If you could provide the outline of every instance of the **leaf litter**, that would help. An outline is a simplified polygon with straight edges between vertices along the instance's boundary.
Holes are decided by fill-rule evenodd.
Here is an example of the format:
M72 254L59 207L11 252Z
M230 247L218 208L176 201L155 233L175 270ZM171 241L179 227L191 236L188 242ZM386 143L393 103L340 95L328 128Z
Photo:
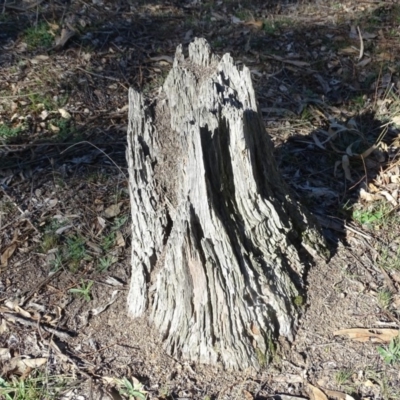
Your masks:
M313 397L387 399L398 396L399 378L394 367L382 362L373 339L388 342L384 332L398 332L398 313L395 304L385 311L378 305L376 293L387 286L393 292L399 290L397 229L399 194L399 62L398 5L389 2L327 1L318 5L311 2L211 2L208 8L201 4L95 1L91 3L73 1L68 5L21 1L17 4L5 2L0 40L0 80L1 288L1 345L8 354L35 360L45 359L48 374L68 374L80 377L80 386L69 390L68 396L92 397L90 381L109 377L116 384L126 378L133 385L144 385L148 398L275 398ZM328 266L314 266L307 275L308 295L296 338L291 347L280 342L278 359L268 370L232 374L213 367L192 364L163 355L161 341L144 320L131 321L126 314L125 300L114 289L125 290L130 278L129 221L113 231L114 220L129 213L125 153L127 117L126 90L130 85L146 93L155 93L170 69L177 44L189 42L194 36L205 36L217 53L231 52L235 60L250 67L266 127L275 145L280 168L288 184L325 227L336 253ZM345 394L334 382L334 373L349 368L356 371ZM70 294L70 289L92 281L90 302ZM341 339L337 332L369 339L363 342ZM45 22L43 30L25 30L35 26L36 17ZM44 234L54 247L43 252ZM62 341L62 347L53 343L52 336ZM17 369L6 374L25 374ZM49 34L54 43L47 47ZM33 362L30 368L41 368Z

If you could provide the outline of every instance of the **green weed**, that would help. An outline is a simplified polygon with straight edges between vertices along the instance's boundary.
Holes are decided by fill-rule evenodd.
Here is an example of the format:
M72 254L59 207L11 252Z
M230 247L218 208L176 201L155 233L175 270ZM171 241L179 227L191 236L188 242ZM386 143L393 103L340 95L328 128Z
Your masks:
M274 21L265 19L263 25L263 30L266 34L273 35L278 31L279 27L277 23Z
M44 235L42 239L41 248L41 249L43 253L47 253L49 250L53 249L57 246L58 242L58 236L54 233L50 232L45 234Z
M99 259L99 263L98 268L100 272L105 272L113 263L114 262L113 257L109 256L105 256L107 257L102 257Z
M57 251L54 256L55 256L53 260L50 261L50 265L52 266L52 272L56 272L57 271L63 266L64 260L61 254Z
M112 231L115 231L120 229L126 222L129 218L129 215L124 215L120 217L116 217L114 220L113 226L112 227Z
M300 307L304 306L305 302L305 300L303 296L299 295L297 296L295 296L293 301L295 306Z
M380 256L378 262L379 266L380 266L386 270L400 270L400 245L395 251L390 249L386 245L380 252ZM392 225L395 226L397 225Z
M115 234L116 233L112 232L111 233L104 237L102 241L101 246L104 252L106 252L111 249L114 245L115 241Z
M72 124L70 120L62 119L61 118L56 120L51 121L51 124L58 128L58 131L56 135L56 139L59 141L63 141L67 139L72 142L77 142L82 139L81 135L77 134L77 130Z
M147 393L144 389L143 385L139 383L133 383L128 379L124 377L124 378L119 381L120 390L120 394L124 395L129 397L129 399L133 399L146 400L147 394Z
M389 345L384 347L380 346L377 349L378 353L380 354L383 359L385 363L390 364L396 363L400 361L400 338L398 335L397 337L392 339L389 344Z
M20 378L14 378L6 380L0 376L0 398L7 400L54 400L60 398L60 394L64 390L68 380L65 377L59 376L50 377L41 373L37 373L33 377L29 377L24 379Z
M341 370L336 372L334 376L335 382L340 386L342 386L348 383L353 373L351 370L347 370L347 369L345 370Z
M73 288L68 291L71 293L76 294L82 297L88 302L91 300L90 294L91 288L93 284L93 281L88 281L87 285L85 287L85 284L83 280L81 280L81 286L77 288Z
M24 39L30 49L44 48L48 48L52 46L53 42L53 37L49 31L47 23L41 23L35 27L32 27L25 30L24 35Z
M65 257L68 261L71 271L75 272L79 266L81 261L89 259L87 253L85 245L85 240L81 236L77 235L75 236L71 236L67 238L65 247L64 248L64 253Z
M4 124L0 124L0 137L3 138L8 138L17 136L23 129L22 127L16 127L14 128Z
M381 226L385 224L385 218L389 210L387 205L383 203L376 203L366 209L357 209L353 211L352 215L353 219L359 223L359 224L364 225L368 227L373 228Z
M236 17L241 20L244 21L248 20L253 18L253 17L252 13L248 10L240 10L236 12Z
M390 305L392 301L392 298L393 296L391 291L387 289L382 289L377 292L378 298L378 303L381 308L385 309L389 308Z

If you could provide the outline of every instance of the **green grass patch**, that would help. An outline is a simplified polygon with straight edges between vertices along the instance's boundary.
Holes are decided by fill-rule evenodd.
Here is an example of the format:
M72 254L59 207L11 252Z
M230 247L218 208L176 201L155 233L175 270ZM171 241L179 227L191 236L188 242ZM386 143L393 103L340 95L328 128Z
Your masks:
M23 38L27 44L29 49L34 50L32 49L45 48L50 48L53 44L54 37L49 30L48 24L43 22L39 24L35 27L31 27L26 29L23 35Z
M388 309L390 306L391 305L393 296L391 291L387 289L382 289L377 292L377 298L379 306L383 309Z
M344 370L340 370L335 373L334 377L335 381L339 386L343 386L349 383L353 373L351 370L345 369Z
M9 127L8 125L4 124L0 124L0 138L10 138L18 136L23 130L23 128L21 127Z
M70 379L63 376L48 376L40 372L34 372L31 376L24 379L22 378L16 379L18 378L5 379L0 376L0 398L6 400L52 400L59 399L62 393L65 389Z
M385 228L388 224L390 218L390 214L391 208L387 203L383 202L377 202L373 204L366 207L358 208L354 209L352 213L352 218L360 224L368 228L373 229Z
M72 272L76 272L82 260L89 260L89 259L85 245L85 239L79 235L73 235L66 238L66 242L64 246L63 252L65 258L68 262L69 267Z
M390 271L391 270L400 270L400 246L397 247L397 249L393 249L388 246L384 246L380 251L379 258L378 262L379 266L386 270ZM398 225L392 225L395 226L400 226Z
M101 243L101 247L104 252L106 252L112 248L114 246L115 242L115 234L116 233L112 232L110 233L104 237Z

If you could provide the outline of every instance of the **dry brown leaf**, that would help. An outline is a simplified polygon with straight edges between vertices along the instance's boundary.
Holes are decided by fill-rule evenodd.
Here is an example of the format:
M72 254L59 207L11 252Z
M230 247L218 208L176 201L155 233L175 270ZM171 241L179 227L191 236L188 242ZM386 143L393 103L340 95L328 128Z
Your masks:
M371 58L365 58L357 64L357 66L362 68L369 64L371 62Z
M350 46L339 50L338 52L339 54L348 55L359 55L359 50L354 47Z
M7 324L5 319L3 319L1 320L0 329L0 334L2 334L6 332L7 330Z
M115 204L114 204L110 206L104 210L104 214L107 218L111 218L116 216L121 212L121 208L122 202L119 203Z
M120 230L116 231L116 237L115 244L116 242L116 247L125 247L125 241L123 236Z
M74 36L76 32L75 31L68 28L68 29L63 28L61 32L61 35L56 38L55 43L55 47L60 48L64 47L68 40Z
M360 194L360 198L368 202L377 201L383 199L381 198L383 197L378 194L373 194L366 191L362 188L361 187Z
M397 207L398 204L394 197L391 194L384 190L380 191L380 194L385 197L387 201L388 201L395 207Z
M59 108L61 109L58 109L59 114L60 112L61 117L68 120L71 119L71 114L63 108Z
M4 362L10 359L11 357L11 356L10 352L8 348L0 348L0 361Z
M271 58L281 62L293 65L299 67L305 67L310 66L310 63L302 61L293 60L284 58L276 55L271 55L273 56L268 56L268 58Z
M345 329L337 331L333 333L336 336L342 335L346 335L352 340L363 342L367 342L369 341L375 343L389 343L393 339L399 335L399 329L375 329L353 328L349 329Z
M49 125L49 129L53 132L55 133L59 133L60 129L59 127L54 125L50 123Z
M373 183L369 183L368 185L368 189L373 193L378 193L379 191L378 187L376 187Z
M325 389L324 387L324 392L328 397L340 400L353 400L355 399L351 396L343 392L333 390Z
M396 115L398 116L394 116L392 119L392 123L394 123L396 125L400 125L400 115Z
M25 374L32 369L37 368L43 365L47 362L47 358L40 358L32 359L17 357L16 356L3 365L3 373L5 374L9 372L12 372L16 374L21 375Z
M242 390L243 395L243 399L246 400L253 400L254 398L252 394L246 390Z
M258 29L262 29L264 24L264 21L262 20L255 20L251 21L248 21L244 23L244 25L251 26Z
M22 360L25 365L30 368L37 368L43 365L47 362L47 358L37 358L35 359L26 359Z
M310 384L308 384L308 389L310 393L311 397L312 400L328 400L328 398L321 389L318 388Z
M20 306L16 305L14 310L18 313L26 318L32 318L30 313L26 311L22 308Z
M1 266L3 267L7 267L8 265L8 260L10 259L17 247L17 245L15 242L8 247L6 249L2 254L0 260Z

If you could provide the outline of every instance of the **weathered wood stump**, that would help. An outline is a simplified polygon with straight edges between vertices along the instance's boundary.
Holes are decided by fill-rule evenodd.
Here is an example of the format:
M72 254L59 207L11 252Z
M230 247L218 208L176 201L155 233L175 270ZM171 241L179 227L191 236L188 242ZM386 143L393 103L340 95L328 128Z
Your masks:
M180 45L177 49L174 64L156 99L147 102L141 94L131 89L129 95L128 159L132 216L132 275L128 301L129 311L133 317L141 316L147 311L150 320L163 336L166 349L170 354L205 363L221 362L228 368L240 369L264 364L270 354L273 341L280 335L292 339L299 311L294 301L302 287L304 263L308 262L307 253L324 251L324 241L305 210L293 201L286 186L277 169L272 153L273 145L265 131L257 106L249 69L237 69L228 53L220 60L212 54L205 39L196 39L189 47L189 56L185 58Z

